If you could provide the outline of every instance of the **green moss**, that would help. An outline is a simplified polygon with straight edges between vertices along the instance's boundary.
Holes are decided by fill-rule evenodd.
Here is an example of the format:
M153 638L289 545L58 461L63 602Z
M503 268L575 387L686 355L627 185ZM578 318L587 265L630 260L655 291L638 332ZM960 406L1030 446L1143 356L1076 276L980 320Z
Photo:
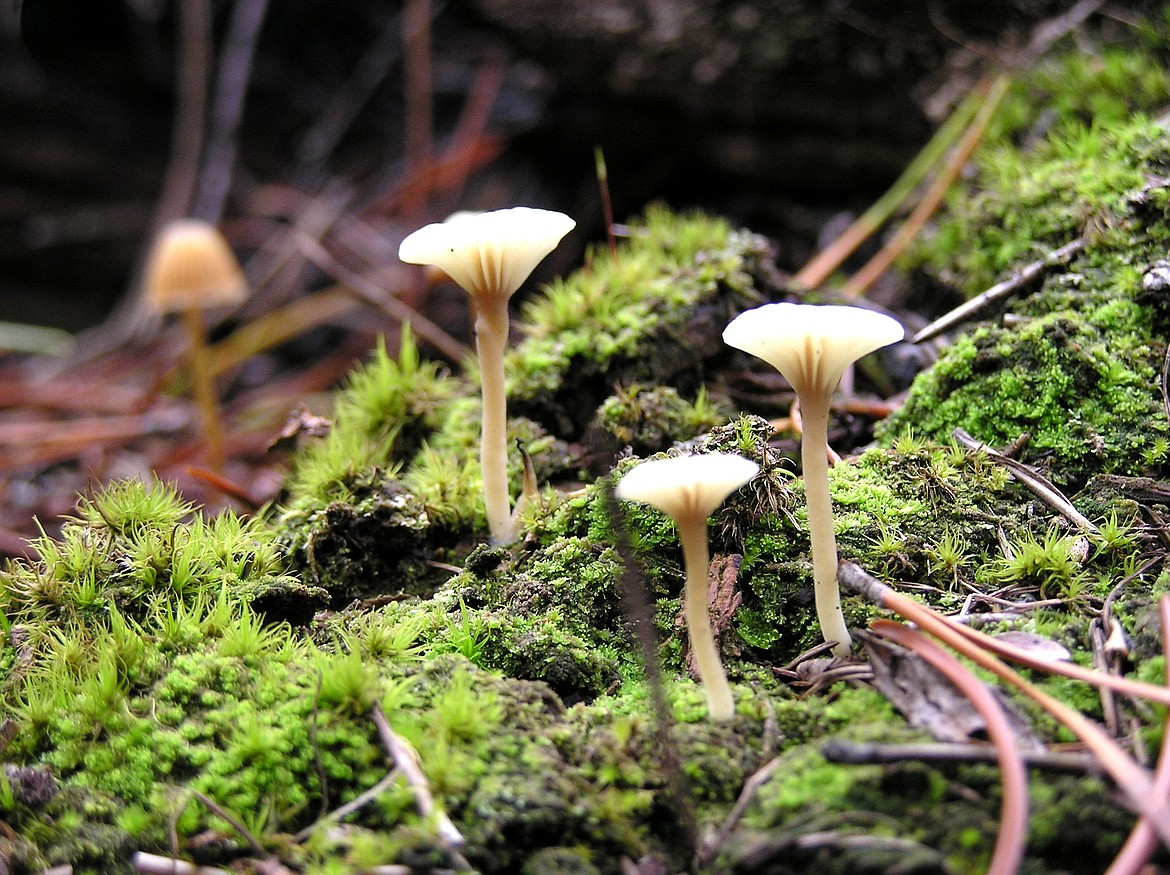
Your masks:
M1006 444L1027 433L1030 437L1025 459L1044 466L1058 486L1081 487L1094 473L1160 469L1167 430L1158 384L1167 326L1164 297L1146 290L1142 276L1165 252L1170 235L1163 189L1149 181L1164 178L1170 162L1164 128L1141 113L1161 107L1170 91L1164 38L1142 37L1140 46L1055 56L1021 79L977 156L975 176L955 191L933 229L920 238L909 261L950 286L973 295L1079 236L1086 247L1068 266L1047 271L1038 290L1024 289L1007 305L1017 320L1007 327L996 322L997 311L961 333L936 364L915 383L906 404L881 429L887 446L904 429L941 442L958 426L991 445ZM1051 126L1037 136L1030 130L1038 104L1053 107Z
M627 387L618 387L617 393L604 400L598 409L593 429L587 438L594 451L604 453L607 459L628 446L636 455L648 455L668 449L675 442L687 440L727 420L711 402L702 388L693 403L685 401L672 386L645 386L637 384Z
M1161 357L1149 332L1154 318L1149 310L1133 303L1124 329L1113 320L1120 308L1115 304L1105 313L1100 309L1065 310L1029 318L1021 325L1008 329L985 325L958 339L933 368L915 383L905 406L882 428L887 444L900 429L911 428L919 435L947 441L952 430L960 427L992 446L1009 444L1023 434L1030 434L1029 453L1044 461L1053 480L1060 484L1083 484L1090 474L1141 470L1150 442L1168 433L1157 384ZM1031 306L1045 306L1041 296ZM1108 316L1109 324L1098 322Z
M345 490L373 468L392 468L408 460L437 425L444 406L458 392L460 383L442 370L438 364L422 359L408 323L403 324L397 359L390 359L384 343L379 342L368 362L351 375L344 390L337 397L334 420L327 436L312 442L299 454L288 481L289 506L294 509L313 508L350 497Z
M668 385L693 398L704 360L722 353L721 330L730 317L769 289L766 243L759 237L731 229L725 222L698 214L678 215L656 206L632 226L631 238L620 246L615 258L602 248L590 252L587 269L555 283L524 306L523 319L528 337L508 355L509 399L515 412L537 422L568 441L584 433L614 386Z

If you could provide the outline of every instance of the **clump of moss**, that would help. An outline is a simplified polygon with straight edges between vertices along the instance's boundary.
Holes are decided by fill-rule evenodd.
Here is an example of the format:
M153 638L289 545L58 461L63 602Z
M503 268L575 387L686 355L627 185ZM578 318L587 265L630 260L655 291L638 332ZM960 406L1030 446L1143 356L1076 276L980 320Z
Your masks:
M293 510L317 508L330 501L344 501L350 497L350 491L368 482L370 470L391 471L411 458L428 435L438 426L445 406L460 390L461 384L435 363L422 358L408 323L403 326L396 360L389 357L384 343L379 343L368 362L354 371L336 400L332 424L327 437L309 443L296 457L287 485L289 495L286 505Z
M711 400L704 389L700 389L693 402L687 401L670 385L649 386L636 384L628 387L617 387L617 391L602 402L584 437L592 455L598 458L608 470L617 453L627 448L635 454L643 456L666 450L674 443L690 439L725 421L726 417Z
M1150 180L1165 179L1170 162L1163 123L1140 114L1161 107L1170 95L1164 45L1150 42L1123 50L1111 49L1095 56L1065 55L1041 65L1039 72L1023 80L976 158L977 173L954 193L933 229L919 241L909 263L970 295L1079 237L1086 245L1067 267L1049 270L1037 291L1025 290L1007 304L1014 321L1008 326L995 323L996 311L962 333L912 389L905 405L881 429L886 444L907 427L935 441L945 441L956 426L993 445L1006 444L1026 433L1030 438L1024 459L1041 465L1060 486L1077 488L1098 472L1137 472L1164 462L1151 448L1167 445L1168 430L1157 385L1169 326L1161 296L1149 292L1142 275L1165 253L1170 237L1163 186ZM1028 131L1037 102L1061 108L1045 131Z
M1149 448L1169 433L1157 384L1163 353L1150 329L1154 319L1150 309L1132 301L1137 288L1119 292L1132 298L1131 302L1103 300L1119 291L1111 288L1094 296L1085 294L1083 305L1031 316L1027 312L1049 303L1044 293L1018 307L1025 321L1010 328L982 324L949 347L935 366L915 384L904 406L882 428L887 443L900 429L911 428L919 435L945 441L957 426L995 447L1008 444L1025 434L1029 436L1026 458L1042 463L1054 481L1063 486L1082 486L1093 474L1142 471Z
M287 574L284 559L273 534L258 518L246 519L228 510L211 519L196 514L193 506L182 500L172 486L133 480L113 483L92 498L81 500L76 516L66 521L59 540L42 535L31 543L40 561L14 561L0 575L0 611L13 622L32 625L51 624L65 626L90 623L116 612L136 621L175 599L188 606L230 590L235 600L263 606L277 618L311 615L313 605L322 606L325 593ZM288 602L289 593L302 601L300 608Z
M726 222L699 214L679 215L654 206L632 227L631 238L620 247L615 258L600 247L590 253L587 269L550 285L544 295L529 300L522 313L528 336L508 357L510 403L517 414L533 419L565 440L581 436L615 386L670 385L683 394L694 398L706 362L726 355L720 333L733 314L774 289L769 247L761 237L731 229Z

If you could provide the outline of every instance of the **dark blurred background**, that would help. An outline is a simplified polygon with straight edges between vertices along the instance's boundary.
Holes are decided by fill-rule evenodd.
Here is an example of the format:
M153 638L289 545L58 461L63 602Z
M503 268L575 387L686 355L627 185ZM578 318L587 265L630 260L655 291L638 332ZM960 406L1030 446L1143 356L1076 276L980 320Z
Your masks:
M603 233L593 150L603 149L618 221L654 200L712 209L775 238L782 267L798 267L823 236L869 202L896 175L991 57L1025 44L1036 23L1068 12L1073 4L1024 0L940 0L930 3L795 0L484 0L406 4L365 0L217 0L209 3L214 56L208 77L243 100L237 160L229 167L222 225L239 252L255 252L275 227L304 221L308 205L331 202L386 244L368 246L366 256L391 259L402 233L457 208L532 204L575 215L589 240ZM161 0L2 0L0 21L0 319L80 329L101 322L127 291L151 228L158 222L175 116L178 5ZM421 177L404 162L408 62L433 85L433 126L428 133L435 164ZM260 22L251 69L219 71L242 14ZM430 69L403 56L404 18L422 13L429 22Z

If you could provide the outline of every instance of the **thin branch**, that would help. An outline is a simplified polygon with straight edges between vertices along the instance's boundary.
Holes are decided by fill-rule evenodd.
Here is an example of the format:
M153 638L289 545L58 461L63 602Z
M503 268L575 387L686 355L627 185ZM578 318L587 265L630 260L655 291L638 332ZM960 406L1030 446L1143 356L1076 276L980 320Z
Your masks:
M1020 649L1002 643L967 627L953 624L940 614L899 594L870 576L856 564L842 561L837 576L842 584L869 597L882 607L893 610L905 619L914 623L1030 698L1074 733L1098 758L1103 768L1113 779L1133 810L1148 818L1161 840L1170 847L1170 803L1154 794L1151 776L1098 727L1073 708L1038 689L994 656L994 652L1006 651L1013 660L1050 673L1073 676L1074 665L1033 659L1030 654L1025 661L1020 659ZM1123 679L1077 667L1079 671L1101 684L1119 685ZM1127 682L1128 691L1146 687L1157 691L1160 700L1170 697L1170 688Z
M1012 476L1047 504L1083 531L1092 534L1099 533L1098 527L1076 509L1064 494L1033 468L1007 456L975 438L959 427L951 433L959 442L970 449L985 453L995 462L1008 469Z
M360 112L400 58L402 47L401 33L402 29L401 14L396 12L388 18L381 30L370 43L342 86L318 113L315 121L303 134L296 146L297 159L303 163L322 162L335 148Z
M1120 851L1104 875L1137 875L1144 867L1157 847L1157 836L1153 828L1146 818L1140 818ZM1170 794L1170 715L1168 715L1164 729L1163 742L1155 769L1153 781L1153 791L1158 798L1167 798ZM1159 601L1159 611L1161 623L1163 654L1170 658L1170 597L1163 594ZM1170 659L1166 658L1166 682L1170 686Z
M188 789L191 796L205 806L211 813L225 821L239 834L258 856L267 856L266 850L256 838L248 829L241 820L229 812L204 793L196 789Z
M439 326L395 296L360 274L351 270L333 257L323 245L309 235L297 232L296 243L306 258L348 288L365 301L382 310L399 323L410 323L416 334L430 343L453 363L461 363L470 356L470 350L456 340Z
M434 820L440 840L449 851L461 847L465 840L455 825L443 811L437 807L429 788L429 783L419 766L413 751L407 743L393 731L380 703L375 703L372 710L372 716L383 744L399 772L404 776L413 795L420 814L425 820Z
M1107 686L1125 694L1170 706L1170 688L1087 669L1075 663L1045 660L1021 648L949 619L880 582L855 563L843 561L838 566L838 580L841 585L864 596L876 604L918 624L922 628L954 647L965 652L973 645L983 653L990 652L1025 667L1082 681L1097 686Z
M974 316L998 301L1009 297L1030 283L1043 272L1054 266L1068 263L1086 247L1086 239L1079 237L1043 257L1023 267L1007 279L996 284L935 320L917 332L911 340L912 344L931 339Z
M268 0L238 0L234 5L219 63L207 146L192 214L217 225L220 220L233 175L238 147L238 135L257 41L268 7Z
M403 774L396 766L374 785L348 802L340 806L336 809L321 816L318 820L301 830L293 836L293 841L299 844L305 841L325 822L337 821L357 811L375 799L392 786Z
M746 782L735 804L713 837L704 841L696 857L696 868L701 870L710 865L724 845L739 822L748 805L759 789L769 779L782 760L776 756L755 772Z
M991 745L974 743L919 743L893 744L854 742L841 739L832 739L824 743L819 751L828 762L848 764L887 764L905 762L944 763L994 763L998 753ZM1101 773L1101 768L1097 760L1089 754L1046 751L1019 751L1025 766L1031 769L1082 775Z
M606 230L607 244L611 259L617 265L618 255L616 239L614 232L614 219L609 184L608 172L603 151L600 146L595 146L594 152L596 175L598 183L602 212Z
M1161 383L1161 390L1164 407L1168 420L1170 420L1170 389L1168 389L1168 381L1170 381L1170 344L1168 344L1164 358Z
M155 215L154 227L159 228L168 221L186 215L190 209L198 175L205 130L205 117L212 59L211 10L209 0L183 0L172 5L177 15L178 57L176 67L176 98L169 160Z

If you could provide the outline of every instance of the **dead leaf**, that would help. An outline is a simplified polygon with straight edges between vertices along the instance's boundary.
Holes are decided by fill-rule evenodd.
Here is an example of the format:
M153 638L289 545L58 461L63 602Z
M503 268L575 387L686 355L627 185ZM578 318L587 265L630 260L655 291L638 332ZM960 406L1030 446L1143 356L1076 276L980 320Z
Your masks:
M882 640L863 632L861 636L873 670L873 684L884 694L911 725L925 731L938 741L951 742L965 742L986 737L986 726L982 718L968 700L949 680L920 657L897 645ZM1039 751L1044 747L1031 730L1027 720L997 690L993 690L1007 716L1021 751Z

